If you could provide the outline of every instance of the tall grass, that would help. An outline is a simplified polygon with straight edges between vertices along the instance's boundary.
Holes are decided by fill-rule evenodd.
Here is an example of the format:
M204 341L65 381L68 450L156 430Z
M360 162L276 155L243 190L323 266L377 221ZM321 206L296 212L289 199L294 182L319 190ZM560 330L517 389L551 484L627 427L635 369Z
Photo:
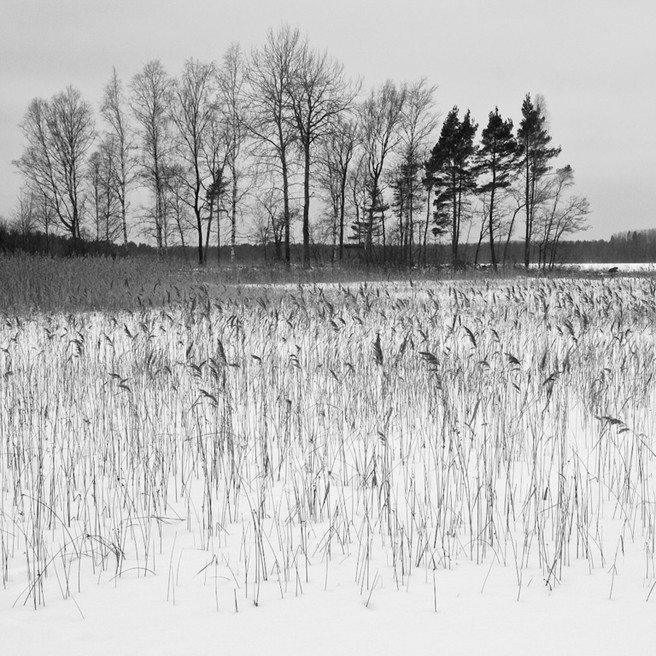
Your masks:
M656 582L654 489L656 287L651 279L577 280L499 280L430 282L235 289L199 284L160 307L22 318L6 316L0 329L0 577L3 585L20 586L15 602L42 605L54 596L71 597L92 580L119 583L124 576L164 576L172 603L179 583L176 541L190 535L196 548L208 552L202 576L214 576L217 609L221 608L218 580L231 596L225 607L236 611L246 598L258 606L264 596L300 594L311 580L327 587L337 564L346 563L366 606L376 599L375 588L384 583L406 590L412 576L426 579L460 560L503 565L515 582L518 599L527 585L525 574L538 572L547 589L558 588L574 562L584 562L591 571L612 566L620 546L633 541L643 546L645 588Z
M288 285L328 283L350 285L367 282L440 281L502 279L513 280L527 277L572 277L572 272L567 270L547 272L531 269L528 274L520 269L508 268L495 273L488 270L473 269L453 271L449 267L405 268L367 266L352 262L334 266L324 265L306 269L294 264L288 267L280 263L259 266L231 265L196 267L179 259L159 259L148 256L111 258L98 256L59 258L35 255L0 255L0 311L11 315L30 316L40 313L46 314L105 310L114 312L140 310L149 307L163 307L191 301L209 289L213 297L237 294L235 287L241 287L241 293L252 293L249 287L263 285ZM592 272L576 275L598 278L600 274Z

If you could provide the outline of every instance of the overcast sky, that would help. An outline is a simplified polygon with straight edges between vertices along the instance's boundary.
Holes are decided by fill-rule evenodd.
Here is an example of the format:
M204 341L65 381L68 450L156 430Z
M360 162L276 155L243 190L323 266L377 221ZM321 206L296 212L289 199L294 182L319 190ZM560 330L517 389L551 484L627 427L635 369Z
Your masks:
M437 102L443 116L454 105L469 109L482 127L494 105L518 123L523 96L528 92L545 95L554 143L563 147L558 165L571 164L576 173L577 193L587 195L592 206L590 237L606 237L619 230L656 227L653 192L656 182L656 3L652 0L409 0L405 2L386 0L234 0L0 0L0 215L10 215L21 183L11 161L22 153L22 138L18 125L31 98L49 96L72 83L96 108L113 66L126 81L149 59L160 58L170 73L178 73L187 57L219 60L230 42L239 41L246 50L262 41L267 28L287 22L302 29L316 47L325 48L344 63L349 75L362 77L366 88L390 78L399 81L425 77L438 86Z

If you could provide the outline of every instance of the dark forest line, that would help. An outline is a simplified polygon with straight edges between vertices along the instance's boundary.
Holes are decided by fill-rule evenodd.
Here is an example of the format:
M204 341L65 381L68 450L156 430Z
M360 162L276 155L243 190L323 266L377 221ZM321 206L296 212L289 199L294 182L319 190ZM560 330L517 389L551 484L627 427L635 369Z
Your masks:
M155 246L130 241L125 244L94 240L76 239L62 235L47 235L40 231L23 232L12 226L0 226L0 255L23 253L56 257L83 256L157 258L197 266L194 247L170 246L164 254ZM564 240L559 246L557 264L610 263L656 263L656 230L623 232L605 240ZM411 264L407 258L407 248L394 244L384 247L374 244L372 254L356 244L347 244L340 266L368 266L372 267L399 266L430 267L451 265L451 243L433 243L415 248ZM271 265L280 264L276 242L267 242L258 244L236 244L232 260L230 244L223 247L218 252L216 246L208 247L206 264ZM488 266L491 261L489 243L468 242L461 245L461 266ZM314 265L326 265L338 262L332 244L311 244L311 260ZM504 265L508 267L516 267L523 263L525 252L524 241L510 241L507 246ZM301 264L303 260L303 244L293 242L290 246L291 263ZM539 245L533 245L532 260L538 261Z

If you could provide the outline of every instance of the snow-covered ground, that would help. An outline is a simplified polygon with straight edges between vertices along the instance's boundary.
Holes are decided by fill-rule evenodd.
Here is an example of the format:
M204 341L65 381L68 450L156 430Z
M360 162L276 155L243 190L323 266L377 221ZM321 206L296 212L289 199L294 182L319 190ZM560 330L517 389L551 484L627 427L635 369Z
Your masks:
M0 654L6 654L424 654L650 654L656 643L656 524L655 301L648 279L609 278L596 280L473 281L253 290L239 299L201 298L192 306L130 313L9 319L0 327Z
M208 554L183 551L175 604L167 600L167 566L158 575L139 579L125 575L118 584L85 582L84 591L74 597L84 615L83 620L73 601L54 598L38 612L26 607L9 609L14 594L1 593L2 654L64 656L135 654L142 656L172 656L182 654L279 655L298 654L327 655L344 654L390 655L443 653L452 656L479 654L604 656L622 654L640 655L653 653L656 636L653 600L647 604L644 575L618 562L612 601L608 599L612 575L601 568L591 574L582 566L568 572L566 582L550 593L538 576L531 581L518 603L509 568L459 564L452 569L436 571L437 613L434 609L432 577L417 573L407 590L399 590L388 580L375 588L368 609L347 565L329 572L328 584L324 590L322 566L312 573L312 583L303 585L303 594L296 596L293 588L282 598L276 583L267 587L257 608L240 596L238 614L234 610L231 588L219 592L219 612L216 611L213 580L202 582L193 570Z
M605 272L617 268L617 273L652 273L656 272L656 263L623 263L590 263L568 264L558 265L563 268L588 272Z

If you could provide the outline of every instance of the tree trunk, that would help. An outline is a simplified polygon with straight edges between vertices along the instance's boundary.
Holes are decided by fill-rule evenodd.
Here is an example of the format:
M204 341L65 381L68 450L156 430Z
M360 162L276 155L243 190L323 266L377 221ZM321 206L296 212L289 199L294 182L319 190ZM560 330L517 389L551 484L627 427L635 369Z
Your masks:
M414 205L413 201L414 191L413 183L411 181L409 192L409 202L408 225L408 233L407 237L408 241L408 254L407 256L408 264L411 268L413 265L413 257L414 235Z
M495 250L494 235L493 218L495 195L495 181L496 177L493 171L493 180L492 178L493 185L491 190L489 214L489 232L490 254L491 261L494 271L497 271L497 264Z
M303 264L304 268L310 268L309 232L309 219L310 197L310 145L308 141L304 146L304 196L303 219Z
M175 217L176 219L176 223L178 227L178 231L180 236L181 245L184 253L185 262L188 262L188 258L185 241L183 228L179 211L178 212L176 208L176 213Z
M291 220L289 202L289 185L286 155L283 150L281 154L281 163L283 183L283 201L284 223L285 258L287 265L290 265L291 260L290 247L290 226Z
M220 252L221 245L220 238L221 240L220 223L220 205L221 204L217 203L217 219L216 223L217 227L217 264L221 264L221 250Z
M428 186L427 193L427 204L426 221L424 229L423 246L423 262L424 266L427 266L427 241L429 225L431 211L431 196L432 188Z
M503 257L502 261L504 266L506 265L507 261L508 251L513 229L517 214L519 213L522 208L519 206L514 212L512 217L508 231L504 248Z
M530 194L530 166L528 152L528 144L524 145L526 149L525 194L526 222L525 239L524 262L525 268L528 270L530 262L530 248L532 228L532 212Z
M208 256L209 241L211 233L211 228L213 215L214 201L213 195L210 199L208 214L208 221L206 231L204 251L204 261L207 262Z
M374 209L376 205L378 194L378 177L376 174L372 181L371 192L371 204L367 211L368 217L367 230L365 240L365 250L367 262L370 263L372 258L373 246L374 214Z
M127 229L127 214L125 194L125 190L123 190L121 194L121 220L122 224L123 240L125 246L128 242Z
M197 227L198 243L197 252L198 250L198 264L202 266L204 262L203 240L202 221L199 210L195 209L194 211L196 216Z
M458 209L458 191L455 177L452 177L452 253L452 264L455 269L458 262L458 250L459 232Z
M231 210L231 236L230 259L231 263L234 263L235 257L236 235L236 218L238 191L238 177L234 162L231 168L232 176L232 187Z
M480 249L484 235L485 218L484 215L481 224L481 228L479 234L479 236L475 253L474 261L474 265L477 265L479 256Z
M346 188L346 173L345 171L341 178L340 197L340 205L339 228L339 259L341 262L343 258L344 242L344 230L345 210Z
M331 264L334 265L337 258L338 252L338 236L340 231L339 218L339 199L333 199L333 213L332 236Z
M382 239L382 257L383 265L385 268L387 264L386 241L386 233L385 216L383 211L381 214Z

